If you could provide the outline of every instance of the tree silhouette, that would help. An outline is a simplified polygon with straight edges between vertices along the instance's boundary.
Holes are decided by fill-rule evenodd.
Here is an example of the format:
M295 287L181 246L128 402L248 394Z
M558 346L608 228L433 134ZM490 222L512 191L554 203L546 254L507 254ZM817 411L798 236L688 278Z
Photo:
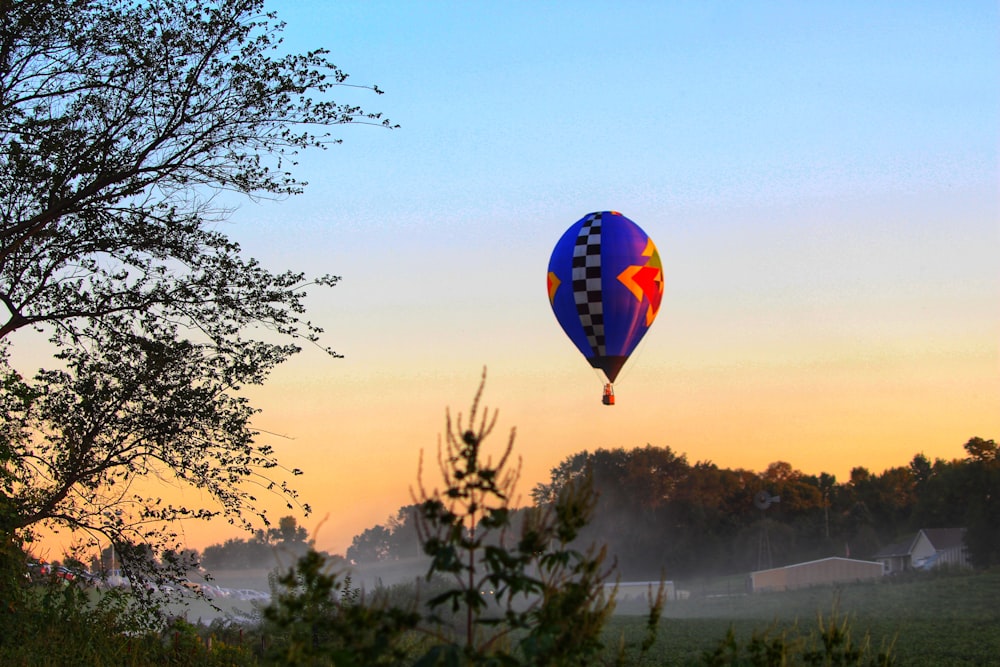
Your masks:
M174 0L83 2L35 0L5 2L0 30L0 492L0 530L25 537L38 522L49 522L124 544L146 542L176 547L169 523L178 518L219 516L247 528L263 513L257 493L276 493L296 503L270 446L259 442L250 420L256 411L240 393L245 385L259 384L304 341L317 342L321 328L303 319L305 290L310 285L333 286L339 279L267 270L218 230L236 196L283 197L302 191L292 172L298 152L338 142L328 134L330 126L357 123L390 126L380 116L329 98L348 78L319 51L281 56L281 23L256 0L223 0L211 3ZM205 492L213 503L169 506L135 480L153 476ZM48 340L54 361L50 368L26 372L16 367L8 351L30 333L32 340Z

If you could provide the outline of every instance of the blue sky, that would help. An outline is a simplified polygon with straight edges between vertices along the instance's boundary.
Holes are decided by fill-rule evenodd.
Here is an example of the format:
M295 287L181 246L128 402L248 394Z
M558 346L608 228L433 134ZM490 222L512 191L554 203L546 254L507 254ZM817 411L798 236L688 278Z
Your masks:
M522 199L527 206L573 197L581 204L623 194L648 205L790 198L943 184L977 173L985 183L996 159L996 57L996 8L989 3L913 4L909 11L864 3L321 3L274 3L289 23L288 45L321 44L357 83L378 82L389 94L371 103L405 126L399 137L349 137L333 174L370 176L361 192L384 191L387 177L396 179L394 201L427 201L433 192L457 209L508 208ZM426 212L412 212L425 222Z
M385 96L343 87L335 97L385 114L402 128L343 127L333 130L345 143L303 157L297 175L310 182L305 195L282 202L244 203L226 229L267 266L343 275L343 284L312 297L310 317L329 331L325 342L347 356L335 362L310 349L280 369L258 395L262 428L288 436L275 444L288 464L306 470L298 486L326 523L320 546L343 552L353 536L409 502L420 450L432 460L446 409L465 410L485 364L489 369L485 401L501 410L500 430L517 426L523 494L572 452L600 447L668 446L695 459L757 470L782 459L809 473L832 472L842 481L854 464L874 470L905 464L917 451L950 459L972 435L996 438L1000 432L998 130L1000 68L997 3L741 2L285 2L268 3L287 23L286 46L295 51L324 47L355 84L379 84ZM600 406L600 382L559 329L549 309L543 280L551 248L565 229L589 211L618 209L650 232L662 256L667 288L659 317L620 380L618 406Z

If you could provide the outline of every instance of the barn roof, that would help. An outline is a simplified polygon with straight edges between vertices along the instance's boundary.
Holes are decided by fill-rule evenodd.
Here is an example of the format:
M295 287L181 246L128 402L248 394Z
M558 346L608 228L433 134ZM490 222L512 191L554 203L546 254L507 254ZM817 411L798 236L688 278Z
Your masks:
M917 539L922 532L936 552L963 546L965 530L964 528L934 528L932 529L922 529L917 533L911 535L902 540L883 547L875 554L873 558L886 558L910 555L915 547Z
M922 531L937 551L948 549L959 548L964 546L964 542L965 528L936 528L934 529L924 529Z
M768 569L756 571L752 573L763 572L767 572L775 570L786 570L815 565L822 563L838 562L853 563L859 563L867 565L877 565L881 568L881 565L873 561L840 557L827 557L819 559L791 564Z
M874 554L874 558L888 558L902 556L907 556L911 553L918 534L913 534L903 540L887 545Z

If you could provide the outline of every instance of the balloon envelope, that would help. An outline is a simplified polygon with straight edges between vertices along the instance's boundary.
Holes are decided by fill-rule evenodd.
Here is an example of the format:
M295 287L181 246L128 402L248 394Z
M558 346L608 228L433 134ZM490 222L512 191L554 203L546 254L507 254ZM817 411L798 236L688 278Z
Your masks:
M653 322L659 309L664 287L661 261L656 248L649 236L635 223L616 211L590 213L570 227L557 242L550 259L548 270L548 295L555 316L567 335L593 367L604 372L610 382L614 382L627 359Z

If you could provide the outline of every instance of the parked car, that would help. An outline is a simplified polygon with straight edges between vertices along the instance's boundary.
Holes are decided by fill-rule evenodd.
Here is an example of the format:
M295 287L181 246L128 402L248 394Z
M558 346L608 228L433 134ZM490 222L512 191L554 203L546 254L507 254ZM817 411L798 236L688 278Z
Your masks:
M32 579L40 579L48 576L51 572L51 566L44 561L36 559L29 559L27 562L28 573Z
M181 585L196 593L199 593L210 599L228 597L228 594L223 592L222 590L212 585L205 583L199 583L187 581L183 581Z
M234 592L235 597L240 600L251 601L269 601L271 596L267 593L251 589L239 589Z

